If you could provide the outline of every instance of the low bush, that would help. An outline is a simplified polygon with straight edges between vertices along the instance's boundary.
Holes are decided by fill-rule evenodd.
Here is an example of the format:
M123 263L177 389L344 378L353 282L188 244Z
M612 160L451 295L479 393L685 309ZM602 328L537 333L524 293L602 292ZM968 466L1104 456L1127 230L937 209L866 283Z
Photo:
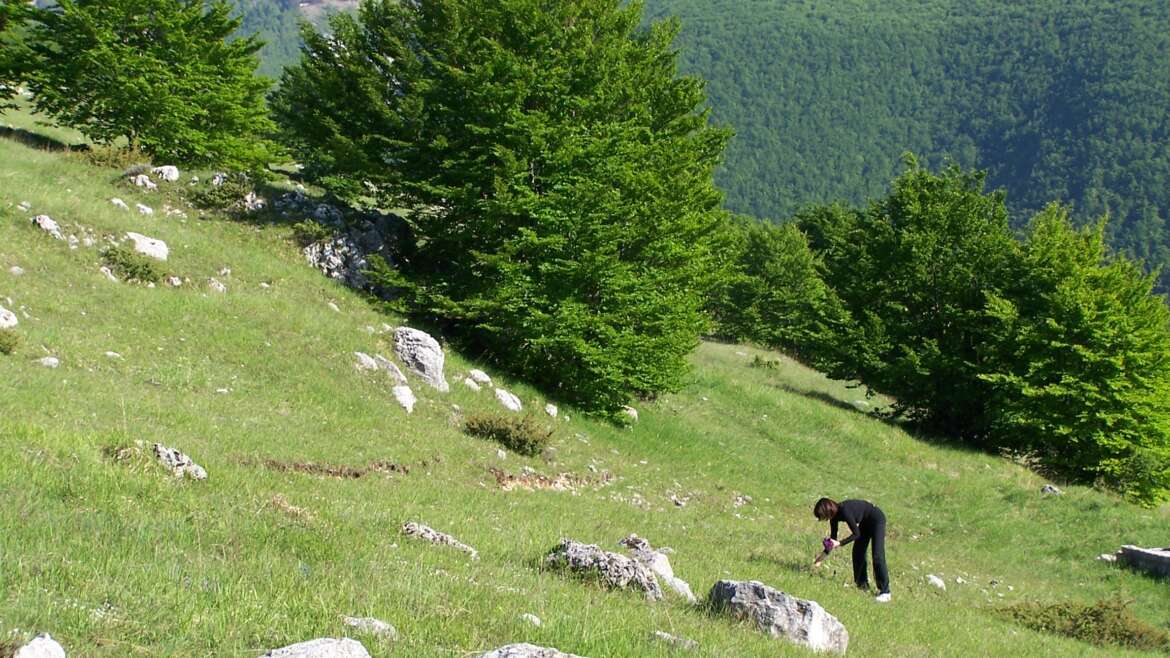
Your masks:
M146 283L158 283L163 278L163 272L159 270L154 260L125 246L119 245L106 248L102 253L103 262L113 270L116 275L125 280Z
M306 247L312 244L323 241L331 236L333 232L329 228L314 220L308 219L293 225L293 232L295 241L302 247Z
M189 201L197 207L207 210L225 212L237 210L246 195L254 191L254 186L251 180L246 174L240 173L227 174L225 178L219 185L213 185L210 181L194 188L189 195Z
M14 329L0 329L0 354L7 355L11 355L16 349L20 342L20 335Z
M1138 650L1161 651L1170 650L1170 634L1137 618L1130 609L1130 603L1119 599L1106 599L1092 604L1074 603L1041 604L1029 603L1012 606L1000 611L1005 617L1024 626L1043 632L1069 637L1101 646L1119 646Z
M139 149L109 144L96 144L77 152L83 160L97 167L125 170L133 165L149 160L148 156ZM137 173L149 173L149 166L145 166L146 171Z
M519 417L512 417L493 414L477 414L469 417L465 423L465 431L472 436L495 441L516 453L528 456L538 456L549 443L555 430L545 428L530 415Z

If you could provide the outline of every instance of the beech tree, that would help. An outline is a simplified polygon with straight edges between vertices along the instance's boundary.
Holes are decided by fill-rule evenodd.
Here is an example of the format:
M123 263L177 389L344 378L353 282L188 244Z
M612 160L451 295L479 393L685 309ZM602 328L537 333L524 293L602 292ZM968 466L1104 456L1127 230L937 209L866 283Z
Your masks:
M650 395L679 386L686 368L685 359L705 327L704 298L722 270L713 246L727 219L711 176L731 133L709 124L703 82L677 74L673 41L679 27L673 21L642 25L642 5L621 0L366 0L356 17L334 16L328 35L307 31L302 62L286 72L271 104L291 147L318 180L351 197L374 190L384 205L406 205L413 234L391 279L403 287L412 310L430 316L502 364L595 410L614 410L635 395Z

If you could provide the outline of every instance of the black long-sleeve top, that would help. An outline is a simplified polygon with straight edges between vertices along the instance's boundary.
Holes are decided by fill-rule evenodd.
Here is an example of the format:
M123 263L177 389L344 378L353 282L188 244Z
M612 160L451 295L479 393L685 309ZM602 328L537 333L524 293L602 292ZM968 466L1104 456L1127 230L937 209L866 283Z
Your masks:
M837 512L831 520L831 538L836 539L838 534L838 524L843 520L847 525L852 533L839 543L843 546L850 543L859 537L862 524L870 519L876 508L872 503L862 500L846 500L839 503Z

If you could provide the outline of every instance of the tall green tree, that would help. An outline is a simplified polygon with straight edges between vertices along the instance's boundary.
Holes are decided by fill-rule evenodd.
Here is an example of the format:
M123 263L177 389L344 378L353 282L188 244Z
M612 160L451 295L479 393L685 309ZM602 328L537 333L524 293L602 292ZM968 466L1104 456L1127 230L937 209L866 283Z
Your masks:
M730 132L708 124L703 82L677 74L673 45L677 23L660 21L643 28L641 4L614 0L448 0L405 2L370 0L362 5L359 19L336 17L329 36L307 34L303 62L286 73L272 104L295 152L318 162L314 175L346 191L375 188L385 200L410 205L414 241L400 262L415 310L434 316L505 365L589 407L611 411L636 395L652 395L678 386L686 369L685 360L705 326L704 299L720 270L713 246L726 220L712 176Z
M8 102L15 94L17 87L25 77L30 61L30 54L24 38L25 24L30 11L28 5L21 0L0 0L0 111L9 106Z
M53 7L38 11L31 45L39 61L28 79L37 109L97 141L109 143L121 138L158 160L192 164L247 167L263 166L270 155L264 135L273 128L263 99L270 83L255 75L260 42L250 37L229 40L239 25L225 2L198 0L62 0Z
M993 333L998 353L982 379L992 384L991 412L996 445L1034 456L1047 467L1079 479L1101 479L1143 503L1170 499L1170 309L1152 292L1153 280L1132 260L1108 255L1104 239L1105 222L1078 231L1070 222L1067 209L1054 205L1037 215L1029 228L1018 269L1001 295L995 295L987 313L998 323Z

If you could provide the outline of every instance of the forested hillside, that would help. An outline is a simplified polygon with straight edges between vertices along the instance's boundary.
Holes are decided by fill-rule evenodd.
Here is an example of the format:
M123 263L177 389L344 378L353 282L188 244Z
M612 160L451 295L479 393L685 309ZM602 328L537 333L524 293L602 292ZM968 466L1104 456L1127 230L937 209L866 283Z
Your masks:
M1170 143L1167 139L1170 102L1170 5L1140 0L1050 0L1025 4L993 0L907 0L837 3L761 0L646 0L650 17L677 16L683 21L679 44L684 70L707 78L715 119L731 124L737 132L719 179L734 210L780 220L807 204L839 200L856 202L881 193L900 167L901 152L912 149L933 165L949 156L962 166L988 168L991 187L1004 187L1017 225L1052 199L1068 201L1080 220L1110 212L1112 244L1156 264L1170 260L1170 235L1165 224L1170 205Z

